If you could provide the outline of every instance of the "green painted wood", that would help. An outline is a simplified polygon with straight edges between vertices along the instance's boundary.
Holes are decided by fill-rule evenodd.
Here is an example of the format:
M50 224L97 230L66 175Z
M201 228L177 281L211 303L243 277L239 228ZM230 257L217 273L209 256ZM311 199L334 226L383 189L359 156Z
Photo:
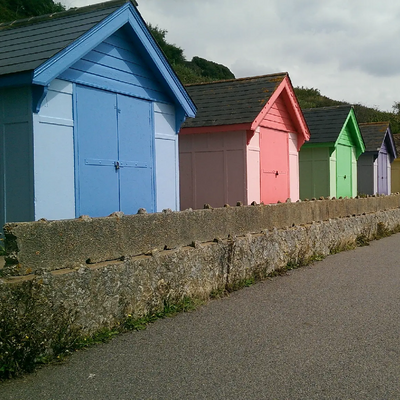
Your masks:
M318 198L322 196L326 197L330 195L330 182L329 159L329 148L325 147L310 147L308 148L303 146L299 154L300 186L300 199L311 198Z
M351 110L343 125L335 143L330 142L320 143L305 143L301 149L299 157L300 167L300 198L317 198L322 196L339 197L353 197L357 195L357 158L365 151L365 147L353 109Z
M350 112L348 117L345 122L336 142L336 145L343 144L349 146L354 146L356 161L360 155L365 151L365 147L355 114L353 108Z
M337 159L336 165L337 175L337 197L352 197L352 147L339 144L337 147L336 155Z
M355 144L351 134L351 130L349 126L345 126L342 130L340 134L338 139L337 144L342 144L348 146L354 146Z

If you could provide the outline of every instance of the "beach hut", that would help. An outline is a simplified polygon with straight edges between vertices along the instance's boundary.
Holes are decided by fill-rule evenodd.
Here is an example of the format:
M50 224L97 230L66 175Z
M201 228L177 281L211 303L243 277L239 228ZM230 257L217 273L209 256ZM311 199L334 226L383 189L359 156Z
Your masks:
M95 217L118 211L130 214L143 207L149 212L159 211L164 208L179 209L179 177L177 132L187 116L194 117L196 108L147 28L137 8L136 1L109 1L108 2L0 25L0 136L1 140L0 191L0 222L73 218L83 214Z
M202 208L205 203L217 208L227 204L260 202L269 203L283 202L290 198L295 202L299 197L298 152L305 141L309 139L309 133L287 72L269 75L222 81L204 84L190 85L185 87L198 108L197 118L190 118L184 123L179 136L180 168L181 208Z
M302 110L311 134L310 141L303 146L300 152L300 199L326 197L353 197L357 195L357 160L365 149L353 108L349 105L326 107Z
M371 195L376 194L383 194L387 195L391 193L391 164L397 156L395 145L389 122L375 122L371 123L360 123L359 126L365 145L365 152L359 157L357 165L358 167L358 193Z

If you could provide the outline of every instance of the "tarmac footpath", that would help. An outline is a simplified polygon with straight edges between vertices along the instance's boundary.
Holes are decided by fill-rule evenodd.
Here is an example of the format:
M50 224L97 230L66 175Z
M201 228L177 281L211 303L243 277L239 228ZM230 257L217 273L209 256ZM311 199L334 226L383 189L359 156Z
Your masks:
M50 365L22 378L0 384L0 399L30 400L127 399L308 399L400 399L400 233L372 243L368 246L330 256L324 260L241 290L225 298L212 301L193 312L157 321L145 330L121 335L108 343L75 353L61 365Z

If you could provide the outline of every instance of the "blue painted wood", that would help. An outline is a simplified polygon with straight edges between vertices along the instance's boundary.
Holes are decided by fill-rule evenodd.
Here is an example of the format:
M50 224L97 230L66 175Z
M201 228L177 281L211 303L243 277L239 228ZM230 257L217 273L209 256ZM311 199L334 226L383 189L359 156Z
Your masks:
M174 106L160 103L155 103L154 107L155 127L155 143L156 187L157 199L156 203L158 212L168 208L178 212L179 209L179 161L178 136L175 131L176 127L175 122L175 110Z
M82 59L88 61L90 61L94 63L103 64L102 59L113 58L115 68L141 76L147 78L152 78L152 73L146 65L142 65L135 63L131 61L127 61L124 55L125 51L121 49L117 49L113 46L106 43L103 43L94 50L85 55ZM130 53L126 54L131 57Z
M145 101L121 95L117 96L119 113L118 118L119 148L119 158L123 163L120 170L120 210L127 214L136 214L139 208L144 208L149 212L155 212L155 206L154 163L154 136L152 126L152 106L150 102ZM128 162L126 166L124 162Z
M77 209L77 215L104 216L119 210L119 179L118 172L113 165L98 166L85 162L91 159L105 159L113 162L118 159L117 115L115 94L84 87L77 86L75 95L76 107L76 124L75 138L77 142L78 162L76 173L78 177L76 205Z
M61 74L60 78L73 82L83 84L154 101L162 101L173 102L166 93L165 89L148 66L139 51L133 44L124 31L120 30L79 60L65 72Z
M50 86L39 113L33 116L34 157L35 161L34 172L35 207L35 220L42 218L51 220L75 218L74 158L73 122L72 97L72 84L64 81L54 80Z
M74 42L51 58L46 61L34 70L33 79L33 83L46 86L68 68L90 51L102 42L106 38L112 34L122 26L127 23L129 10L134 7L127 2L125 5L91 29Z
M81 86L77 86L77 128L76 132L78 156L78 182L77 213L93 216L104 216L116 211L122 211L126 214L135 214L139 208L145 208L149 212L155 211L154 156L154 137L152 123L152 104L147 101Z

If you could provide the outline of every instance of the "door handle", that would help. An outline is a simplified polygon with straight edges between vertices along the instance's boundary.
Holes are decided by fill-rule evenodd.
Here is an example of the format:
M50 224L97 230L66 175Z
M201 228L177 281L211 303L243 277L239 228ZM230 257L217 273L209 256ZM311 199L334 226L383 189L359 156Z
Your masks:
M114 166L116 170L120 169L120 165L119 161L115 161L114 164Z

